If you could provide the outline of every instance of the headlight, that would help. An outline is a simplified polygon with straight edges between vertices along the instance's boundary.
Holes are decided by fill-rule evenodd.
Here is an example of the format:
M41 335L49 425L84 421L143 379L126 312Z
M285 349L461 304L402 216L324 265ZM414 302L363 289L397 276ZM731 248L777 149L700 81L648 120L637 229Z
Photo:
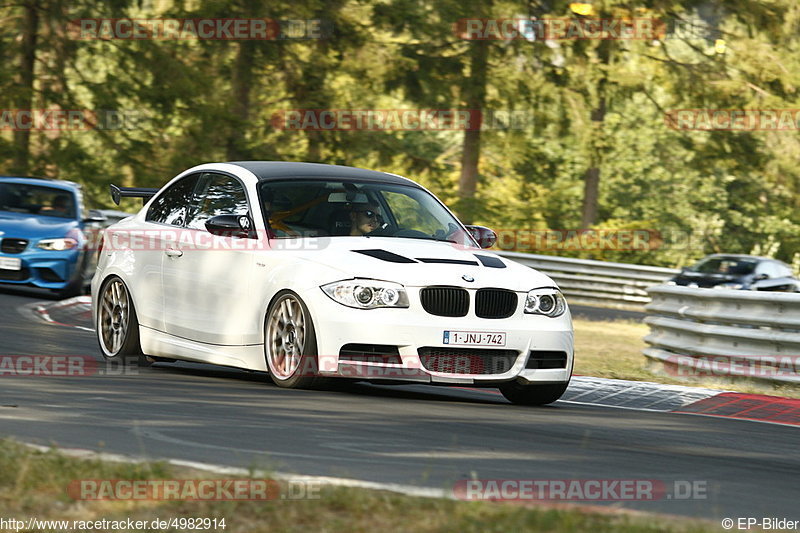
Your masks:
M78 240L71 238L60 238L58 239L49 239L38 241L37 247L44 250L53 251L63 251L72 249L78 246Z
M360 309L371 309L387 307L404 308L409 306L406 291L402 285L390 282L364 279L340 281L321 286L322 290L331 298L342 305Z
M529 291L526 298L524 312L527 314L539 314L554 318L564 314L567 308L566 301L558 289L548 288L536 289Z

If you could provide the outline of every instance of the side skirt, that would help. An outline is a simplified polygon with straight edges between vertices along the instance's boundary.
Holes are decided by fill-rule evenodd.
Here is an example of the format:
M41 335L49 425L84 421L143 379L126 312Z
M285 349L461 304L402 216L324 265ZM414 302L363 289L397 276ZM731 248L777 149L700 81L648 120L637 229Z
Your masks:
M267 368L262 345L217 345L199 342L171 335L140 325L140 339L143 352L148 355L190 361L207 363L258 371L267 371Z

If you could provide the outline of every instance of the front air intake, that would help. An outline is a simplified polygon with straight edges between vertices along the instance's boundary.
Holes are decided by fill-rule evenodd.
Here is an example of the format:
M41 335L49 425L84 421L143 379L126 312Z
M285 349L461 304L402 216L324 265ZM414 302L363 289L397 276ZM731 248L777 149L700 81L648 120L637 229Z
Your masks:
M503 374L511 370L518 356L518 352L513 350L497 349L433 347L421 347L418 351L421 363L426 370L439 373L450 374L493 375Z

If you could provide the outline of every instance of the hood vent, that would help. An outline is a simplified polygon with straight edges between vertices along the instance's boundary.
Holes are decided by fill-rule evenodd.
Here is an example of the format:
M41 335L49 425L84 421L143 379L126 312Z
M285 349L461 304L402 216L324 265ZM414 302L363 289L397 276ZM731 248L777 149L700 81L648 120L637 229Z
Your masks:
M507 268L504 262L498 258L489 256L474 254L476 258L480 261L483 266L493 268Z
M362 250L352 250L353 252L369 256L386 262L406 264L412 263L443 264L474 266L482 266L493 268L506 268L505 263L497 258L489 256L474 254L474 257L481 262L471 260L443 258L419 258L413 259L382 249L364 249Z
M418 261L381 249L368 249L364 250L352 250L352 251L381 260L394 263L415 263Z
M478 262L474 261L455 259L426 258L417 258L418 261L425 263L450 264L464 265L473 266L479 266Z

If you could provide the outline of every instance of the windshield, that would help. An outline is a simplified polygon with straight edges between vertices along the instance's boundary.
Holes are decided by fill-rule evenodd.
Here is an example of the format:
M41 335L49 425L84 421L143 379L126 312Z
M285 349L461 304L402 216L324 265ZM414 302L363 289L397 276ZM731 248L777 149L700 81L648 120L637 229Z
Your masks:
M265 219L268 223L272 236L278 238L336 236L375 236L446 241L472 247L476 246L460 224L431 194L415 187L391 184L337 180L302 180L263 182L258 189Z
M749 259L742 259L727 257L706 258L688 269L691 271L706 274L748 275L754 271L757 261Z
M43 186L13 183L0 182L0 211L65 218L75 218L76 209L73 194L66 190Z

